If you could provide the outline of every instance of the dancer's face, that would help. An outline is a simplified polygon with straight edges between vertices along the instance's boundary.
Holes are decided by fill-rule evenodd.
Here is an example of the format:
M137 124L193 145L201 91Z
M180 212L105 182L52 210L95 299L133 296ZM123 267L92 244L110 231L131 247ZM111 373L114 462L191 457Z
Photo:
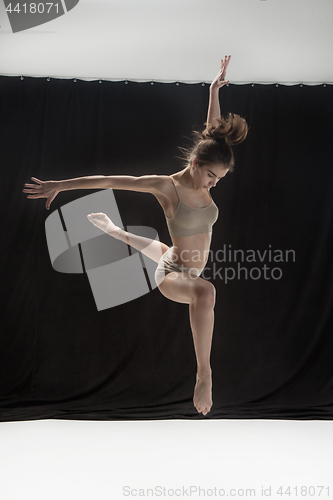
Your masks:
M226 166L220 163L216 163L205 165L199 167L195 158L192 163L192 168L193 176L199 188L208 189L215 187L218 181L226 175L229 170Z

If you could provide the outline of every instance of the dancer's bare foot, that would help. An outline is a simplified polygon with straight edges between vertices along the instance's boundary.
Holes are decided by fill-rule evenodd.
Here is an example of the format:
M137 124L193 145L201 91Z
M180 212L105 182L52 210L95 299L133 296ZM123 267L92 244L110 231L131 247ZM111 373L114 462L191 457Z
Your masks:
M104 213L92 213L88 215L87 216L88 220L103 231L113 236L117 236L117 232L120 228L113 223L108 216Z
M196 379L196 383L194 391L194 395L193 399L194 405L198 412L206 415L210 410L213 403L212 400L212 382L211 371L204 374L197 374Z

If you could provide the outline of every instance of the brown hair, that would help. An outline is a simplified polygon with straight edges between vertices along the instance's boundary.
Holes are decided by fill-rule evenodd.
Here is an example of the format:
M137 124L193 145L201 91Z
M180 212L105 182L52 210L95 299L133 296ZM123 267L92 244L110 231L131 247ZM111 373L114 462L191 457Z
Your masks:
M227 117L216 119L217 125L205 124L205 129L201 132L194 130L195 142L192 148L186 148L178 147L185 155L181 158L189 163L196 157L199 166L215 163L222 163L232 172L234 165L234 155L231 146L239 144L246 138L248 131L248 126L245 119L236 114L229 113Z

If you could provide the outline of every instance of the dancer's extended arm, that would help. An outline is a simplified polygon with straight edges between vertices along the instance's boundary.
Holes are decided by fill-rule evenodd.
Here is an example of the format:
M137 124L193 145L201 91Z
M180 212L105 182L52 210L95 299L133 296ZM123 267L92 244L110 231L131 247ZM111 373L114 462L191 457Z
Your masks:
M81 189L116 189L137 191L142 192L146 192L154 194L158 193L163 183L162 176L154 175L146 175L138 177L132 176L111 176L97 175L95 176L89 176L57 181L42 181L34 177L30 178L38 184L25 184L25 188L22 192L29 193L27 197L31 199L47 198L46 207L48 210L52 202L59 192L68 190Z
M213 81L210 87L209 92L209 102L207 120L207 124L216 125L217 123L215 118L220 118L221 115L219 99L219 89L230 82L226 78L226 70L230 61L231 56L225 56L225 60L221 59L221 65L219 73Z

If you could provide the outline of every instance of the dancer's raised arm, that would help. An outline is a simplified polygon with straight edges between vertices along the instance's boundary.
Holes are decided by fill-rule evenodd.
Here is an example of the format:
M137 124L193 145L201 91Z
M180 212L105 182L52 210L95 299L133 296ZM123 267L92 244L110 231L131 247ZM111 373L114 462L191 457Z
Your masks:
M26 198L34 199L43 198L47 198L46 207L48 210L52 202L59 192L68 190L81 189L113 189L128 190L156 194L163 183L163 176L153 175L146 175L138 177L132 176L111 176L97 175L95 176L89 176L57 181L42 181L34 177L30 178L38 184L25 184L25 188L22 192L29 193Z
M220 118L221 115L219 99L219 89L230 82L226 78L226 71L231 57L230 55L224 57L226 58L221 60L221 65L219 73L213 81L210 87L209 92L210 92L209 101L207 120L207 124L214 125L218 124L214 118Z

